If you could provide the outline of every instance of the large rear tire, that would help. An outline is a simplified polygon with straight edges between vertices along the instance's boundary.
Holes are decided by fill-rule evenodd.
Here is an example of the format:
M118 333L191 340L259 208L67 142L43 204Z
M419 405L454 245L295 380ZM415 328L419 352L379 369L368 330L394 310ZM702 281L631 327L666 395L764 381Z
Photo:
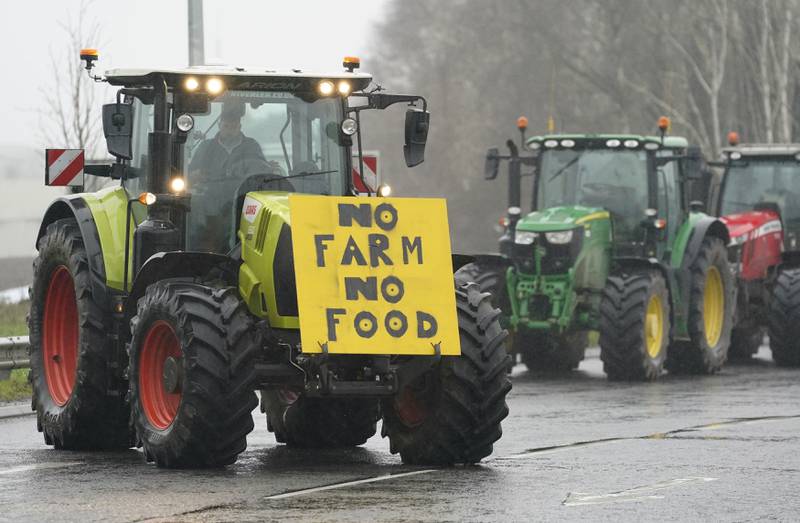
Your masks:
M510 313L510 305L506 280L506 273L507 267L496 264L488 264L473 262L463 266L455 272L455 279L458 284L463 285L472 282L476 283L481 292L489 292L492 296L491 301L493 305L501 310L503 314L500 318L501 324L503 326L503 321Z
M75 220L70 218L58 220L50 224L38 244L39 253L33 264L34 270L29 319L31 369L29 378L33 386L32 405L37 414L37 429L43 433L45 443L60 449L80 450L129 448L133 444L129 423L129 410L125 400L126 385L113 357L116 353L113 341L108 334L112 331L110 312L101 307L92 290L90 269L82 236Z
M650 272L609 277L604 288L600 309L600 334L599 341L604 370L610 380L628 380L655 381L662 374L671 332L670 307L670 297L663 276L657 272Z
M217 467L232 464L246 447L246 436L254 427L251 411L257 406L257 398L248 381L255 352L252 340L254 336L252 321L236 290L231 288L217 289L194 283L168 281L151 284L138 304L137 315L131 320L132 338L130 346L130 394L132 405L132 420L147 461L155 461L159 467L180 468Z
M492 307L488 293L482 293L476 284L465 284L456 287L456 300L461 348L461 357L443 357L435 367L405 388L394 398L382 401L383 435L389 437L391 453L400 453L404 464L451 465L457 463L475 463L492 453L493 443L502 436L501 421L509 414L505 398L512 386L506 374L509 357L505 350L504 341L507 334L496 321L501 311Z
M376 425L380 415L378 401L373 399L350 399L311 398L284 390L262 391L262 409L266 413L268 429L274 433L277 441L294 447L305 448L329 448L352 447L362 445L377 432Z
M568 372L576 369L584 358L586 349L588 345L588 332L580 332L558 335L543 332L531 331L519 331L514 337L514 352L519 353L523 362L531 372L552 372L559 373Z
M733 306L732 291L734 283L729 266L725 243L719 238L709 236L704 239L700 251L690 265L691 277L691 289L689 299L688 330L691 342L679 342L671 345L667 365L668 371L675 373L702 374L712 374L720 370L727 359L733 321Z
M773 359L777 365L785 367L793 367L800 366L800 269L787 269L780 272L777 279L770 304L769 338Z

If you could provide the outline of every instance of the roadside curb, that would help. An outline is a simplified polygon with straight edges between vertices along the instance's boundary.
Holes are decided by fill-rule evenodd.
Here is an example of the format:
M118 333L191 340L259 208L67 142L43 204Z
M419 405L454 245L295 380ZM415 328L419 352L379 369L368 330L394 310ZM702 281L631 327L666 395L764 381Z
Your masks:
M17 417L31 415L36 413L32 411L29 403L17 403L13 404L4 406L0 406L0 419L3 419Z

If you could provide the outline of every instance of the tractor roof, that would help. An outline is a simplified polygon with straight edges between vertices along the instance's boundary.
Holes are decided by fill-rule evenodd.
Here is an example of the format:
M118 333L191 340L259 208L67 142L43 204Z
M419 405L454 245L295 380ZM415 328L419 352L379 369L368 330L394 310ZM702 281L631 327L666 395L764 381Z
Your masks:
M764 157L779 157L781 156L794 157L800 153L800 143L766 144L751 143L749 144L740 144L736 146L727 147L722 150L723 155L728 156L733 152L737 152L746 157L753 157L757 156Z
M175 87L188 77L206 78L215 77L223 79L227 88L236 89L275 90L310 90L316 88L316 82L323 79L334 80L348 80L352 85L352 92L366 88L372 80L371 74L352 72L339 72L328 74L305 72L300 70L282 71L270 70L264 67L198 66L183 68L119 69L107 70L105 76L110 85L130 86L151 85L153 76L161 74L169 86Z
M576 146L580 147L583 141L586 145L597 146L604 146L606 141L614 139L619 140L623 142L627 140L635 140L641 143L646 143L648 142L661 144L663 139L659 136L654 136L627 134L549 134L530 137L526 140L526 144L533 142L543 142L549 140L572 140L576 142ZM685 148L689 146L687 138L675 136L665 136L663 140L663 148Z

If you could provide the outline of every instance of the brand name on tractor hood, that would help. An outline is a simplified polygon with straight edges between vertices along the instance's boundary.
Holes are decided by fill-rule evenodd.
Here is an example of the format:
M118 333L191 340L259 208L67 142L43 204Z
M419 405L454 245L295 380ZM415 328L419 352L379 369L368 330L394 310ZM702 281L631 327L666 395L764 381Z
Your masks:
M303 86L303 82L297 81L251 81L249 82L243 82L236 85L236 88L241 89L252 89L275 90L299 90Z

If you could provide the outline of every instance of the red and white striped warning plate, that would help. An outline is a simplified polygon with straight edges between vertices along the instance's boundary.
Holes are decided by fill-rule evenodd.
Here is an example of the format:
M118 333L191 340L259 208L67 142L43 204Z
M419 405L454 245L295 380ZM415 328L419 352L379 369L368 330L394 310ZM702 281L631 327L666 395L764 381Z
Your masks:
M364 151L363 156L364 171L363 176L363 182L361 176L359 176L359 164L357 154L353 155L352 168L352 177L355 190L359 193L364 193L375 192L380 182L379 177L379 152L375 151Z
M83 149L46 149L46 174L45 183L49 186L83 186L84 163L85 162Z

